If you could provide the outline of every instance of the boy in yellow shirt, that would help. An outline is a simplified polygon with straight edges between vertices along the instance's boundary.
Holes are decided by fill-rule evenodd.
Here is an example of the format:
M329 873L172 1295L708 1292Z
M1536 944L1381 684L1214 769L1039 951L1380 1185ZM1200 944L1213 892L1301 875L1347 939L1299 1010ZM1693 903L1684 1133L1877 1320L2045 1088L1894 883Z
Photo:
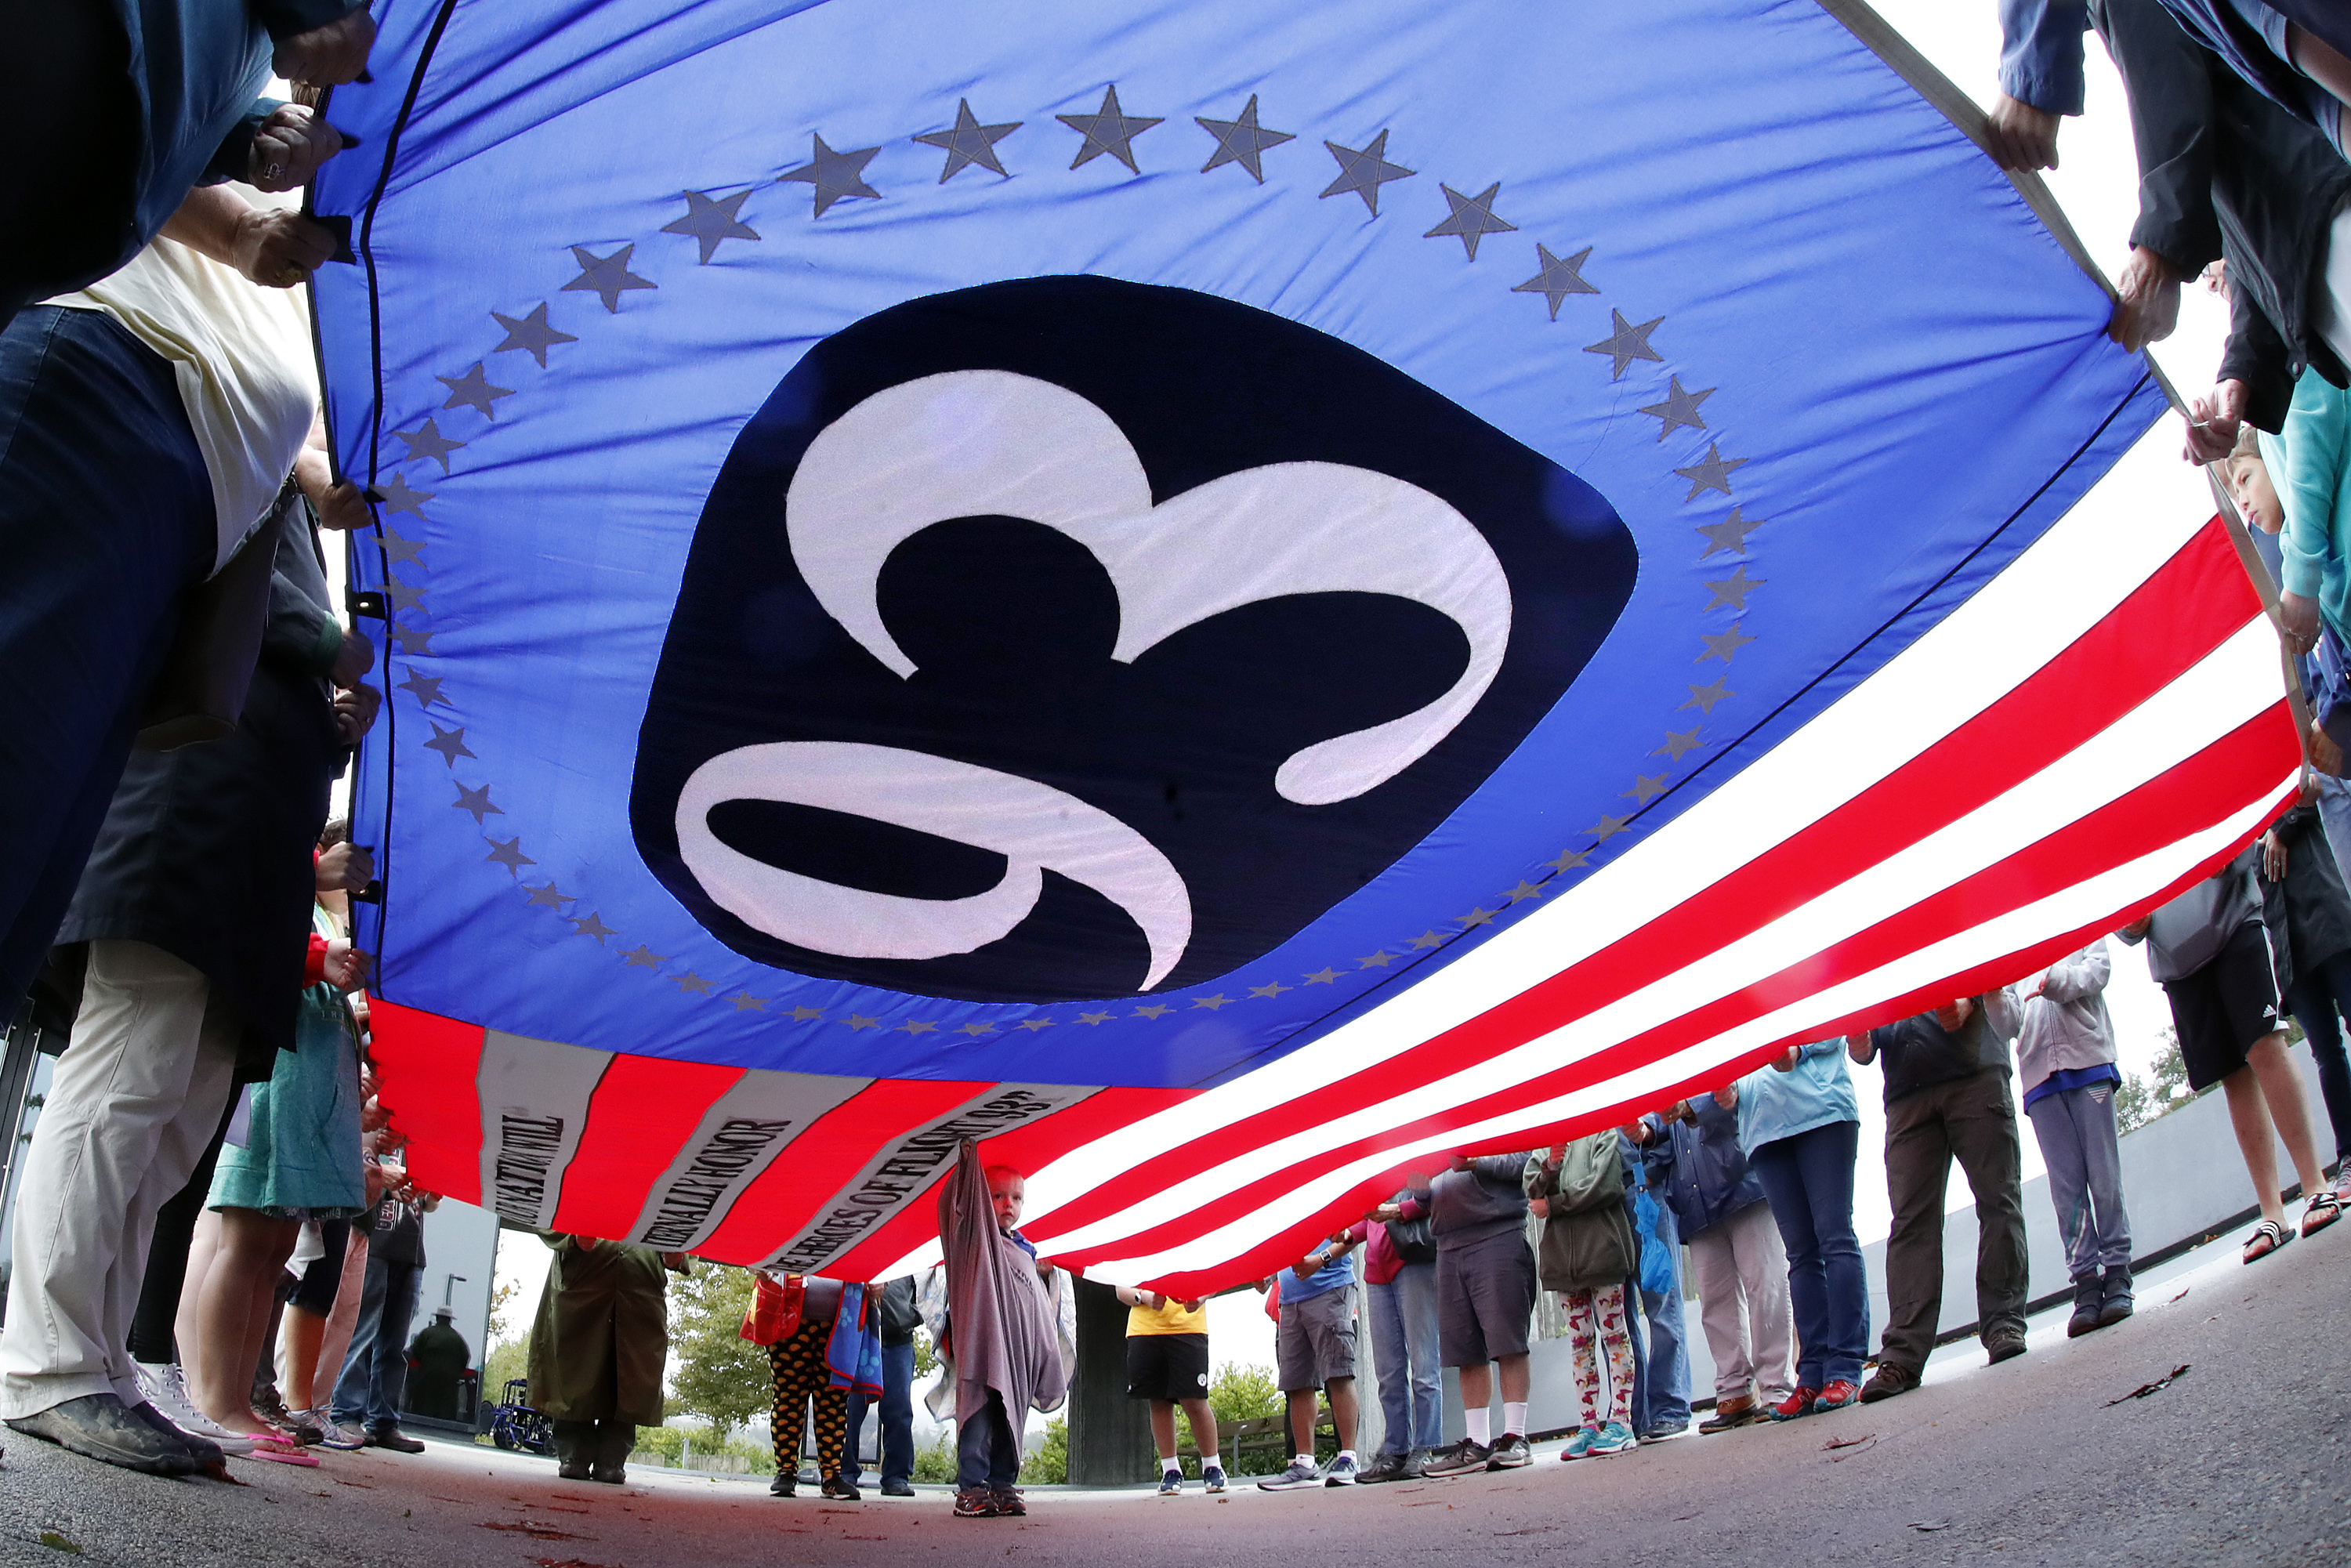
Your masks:
M1217 1458L1219 1450L1215 1417L1208 1405L1209 1366L1205 1301L1175 1300L1149 1291L1122 1286L1116 1291L1119 1301L1130 1307L1126 1345L1129 1396L1149 1400L1152 1428L1163 1471L1158 1494L1168 1497L1181 1492L1183 1477L1177 1452L1175 1415L1179 1405L1185 1409L1202 1456L1204 1490L1214 1495L1226 1490L1226 1477Z

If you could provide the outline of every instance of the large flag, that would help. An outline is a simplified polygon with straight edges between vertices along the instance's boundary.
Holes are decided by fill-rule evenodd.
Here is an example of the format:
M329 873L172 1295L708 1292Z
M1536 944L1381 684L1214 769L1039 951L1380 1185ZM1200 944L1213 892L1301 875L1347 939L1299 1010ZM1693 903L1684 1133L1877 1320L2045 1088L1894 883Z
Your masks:
M2229 534L2153 424L2166 405L2146 363L2103 340L2107 297L1854 5L1771 0L1562 7L1514 0L1042 0L1015 7L776 0L389 0L370 84L333 101L362 149L329 166L319 208L349 217L356 258L318 285L337 453L383 500L353 572L389 616L389 706L363 755L354 834L380 850L378 1056L420 1180L507 1219L854 1279L888 1277L934 1246L931 1192L966 1135L1029 1174L1029 1236L1095 1277L1207 1289L1265 1272L1450 1151L1527 1148L1721 1082L1774 1049L2013 977L2198 877L2278 807L2298 764L2273 635Z

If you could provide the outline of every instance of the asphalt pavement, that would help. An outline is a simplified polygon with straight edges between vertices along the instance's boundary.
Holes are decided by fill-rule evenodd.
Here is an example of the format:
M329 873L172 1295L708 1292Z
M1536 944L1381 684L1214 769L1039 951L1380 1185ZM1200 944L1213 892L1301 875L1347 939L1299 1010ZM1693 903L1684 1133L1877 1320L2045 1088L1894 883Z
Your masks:
M1270 1494L1244 1482L1222 1498L1034 1488L1026 1520L958 1521L941 1489L904 1500L770 1500L762 1481L638 1472L622 1488L557 1482L549 1460L444 1442L418 1456L328 1453L315 1470L235 1460L235 1481L156 1479L109 1469L14 1433L0 1434L0 1563L357 1568L447 1563L499 1568L724 1568L736 1564L1001 1562L1093 1567L1107 1561L1274 1562L1287 1568L1430 1561L1499 1565L1604 1562L1959 1563L2351 1564L2351 1223L2247 1268L2223 1240L2144 1281L2135 1320L2069 1343L2061 1309L2033 1321L2029 1355L1992 1369L1971 1344L1939 1354L1920 1390L1879 1405L1562 1465L1551 1443L1531 1468L1448 1481Z

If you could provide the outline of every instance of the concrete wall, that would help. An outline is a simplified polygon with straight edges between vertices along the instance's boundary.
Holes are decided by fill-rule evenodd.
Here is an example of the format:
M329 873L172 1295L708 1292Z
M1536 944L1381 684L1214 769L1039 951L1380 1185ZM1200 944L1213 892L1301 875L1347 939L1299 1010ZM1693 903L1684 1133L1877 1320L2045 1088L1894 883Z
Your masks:
M2186 1242L2199 1241L2253 1206L2255 1197L2231 1125L2225 1095L2217 1089L2126 1134L2120 1142L2123 1179L2136 1255L2143 1259ZM1975 1321L1974 1265L1979 1227L1971 1202L1947 1215L1944 1243L1945 1272L1940 1333L1964 1328ZM2025 1182L2022 1198L2028 1235L2032 1296L2036 1300L2069 1290L2068 1270L2045 1176ZM1537 1431L1564 1429L1578 1419L1569 1345L1564 1339L1549 1339L1532 1346L1530 1425ZM1712 1397L1714 1368L1693 1298L1684 1304L1692 1398ZM2306 1044L2290 1051L2302 1076L2323 1163L2332 1163L2334 1149L2314 1063ZM1873 1351L1886 1319L1883 1239L1863 1248L1869 1286ZM1445 1375L1446 1438L1457 1440L1464 1431L1457 1378L1449 1370ZM1857 1179L1881 1180L1882 1158L1865 1150ZM2294 1184L2293 1165L2281 1144L2276 1155L2283 1184ZM1955 1165L1950 1180L1964 1193L1966 1180ZM2022 1136L2032 1140L2030 1122L2020 1113ZM1494 1406L1495 1431L1501 1428L1499 1396Z

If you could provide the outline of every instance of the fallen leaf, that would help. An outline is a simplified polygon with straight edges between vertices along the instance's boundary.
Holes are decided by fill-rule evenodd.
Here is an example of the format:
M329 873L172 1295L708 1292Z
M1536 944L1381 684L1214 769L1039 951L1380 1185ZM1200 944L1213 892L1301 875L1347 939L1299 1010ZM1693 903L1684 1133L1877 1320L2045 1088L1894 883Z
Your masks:
M80 1555L83 1550L81 1546L57 1531L44 1530L38 1536L39 1544L68 1554Z
M594 1539L527 1520L512 1523L490 1521L482 1521L476 1527L507 1532L518 1532L538 1540Z
M1937 1521L1913 1521L1908 1528L1924 1532L1938 1531L1949 1528L1950 1521L1947 1520Z
M2182 1364L2163 1378L2142 1385L2129 1393L2116 1399L2105 1402L2107 1408L2128 1400L2147 1398L2165 1388L2191 1369L2189 1364Z
M330 1478L339 1485L364 1490L374 1490L373 1483L365 1483L343 1479L340 1478Z
M608 1565L591 1563L582 1559L575 1558L559 1560L545 1557L533 1559L539 1568L608 1568Z
M1556 1530L1558 1525L1546 1524L1509 1531L1501 1531L1493 1532L1498 1536L1515 1536L1551 1531Z
M2189 1293L2190 1288L2184 1288L2179 1293L2169 1299L2170 1302L2175 1303L2183 1299Z
M1848 1438L1832 1438L1823 1445L1823 1451L1856 1447L1872 1440L1876 1437L1874 1433Z
M1876 1439L1874 1434L1853 1443L1836 1446L1844 1448L1847 1451L1834 1454L1830 1457L1833 1462L1841 1462L1867 1451L1876 1446Z

